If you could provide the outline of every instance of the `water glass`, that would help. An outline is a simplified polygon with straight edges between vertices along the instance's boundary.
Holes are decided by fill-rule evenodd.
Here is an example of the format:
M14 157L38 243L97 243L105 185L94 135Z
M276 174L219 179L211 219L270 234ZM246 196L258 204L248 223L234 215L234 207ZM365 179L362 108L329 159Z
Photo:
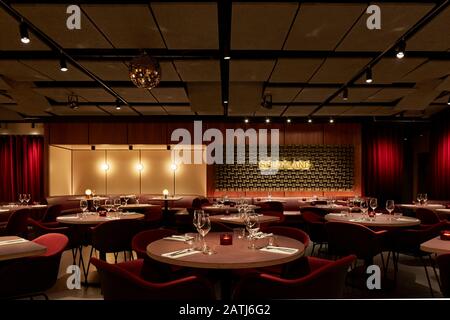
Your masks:
M395 208L395 205L394 200L387 200L386 203L386 209L389 213L389 215L391 215Z
M236 239L243 239L245 236L245 228L234 228L233 231L233 237Z
M85 214L88 209L88 201L83 199L84 200L80 200L80 209L81 209L83 214Z

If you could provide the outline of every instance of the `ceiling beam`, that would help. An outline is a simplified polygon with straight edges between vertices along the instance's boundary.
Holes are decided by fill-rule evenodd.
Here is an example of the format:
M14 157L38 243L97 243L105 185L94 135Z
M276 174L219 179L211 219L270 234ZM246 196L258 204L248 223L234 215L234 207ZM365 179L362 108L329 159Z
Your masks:
M317 50L252 50L229 50L230 59L243 60L262 60L283 58L302 59L308 59L315 58L319 59L332 58L375 58L384 52L380 51L339 51ZM74 59L78 61L128 61L141 54L143 49L112 49L65 49L64 51ZM173 49L158 49L146 48L145 51L153 57L162 61L167 60L213 59L218 60L223 58L222 50L205 49L187 50ZM59 59L60 55L58 51L38 50L40 51L28 50L2 50L0 53L0 60L46 60ZM434 60L450 60L450 56L447 51L438 52L436 51L407 51L408 57L415 58L422 58ZM395 57L395 53L392 49L392 54L387 56Z
M388 46L384 51L374 58L367 64L361 69L343 86L330 96L309 114L310 117L320 110L323 106L327 105L335 98L340 95L343 90L349 85L357 81L362 77L363 77L367 70L375 65L394 50L397 48L401 41L406 41L419 31L424 27L448 7L450 0L441 0L426 14L416 23L399 37L396 41Z

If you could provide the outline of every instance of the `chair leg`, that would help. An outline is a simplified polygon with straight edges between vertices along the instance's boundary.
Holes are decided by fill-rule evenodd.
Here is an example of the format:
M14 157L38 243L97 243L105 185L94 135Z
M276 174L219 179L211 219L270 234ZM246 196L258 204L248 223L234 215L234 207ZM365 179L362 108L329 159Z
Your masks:
M90 258L91 258L93 253L94 248L92 245L89 256L89 260L88 265L86 270L84 270L85 282L86 287L88 284L88 276L91 263Z
M433 269L434 274L435 274L436 279L438 283L439 287L441 290L442 292L442 288L439 275L437 274L435 262L431 256L432 255L427 256L429 257L430 263Z
M420 256L419 258L421 261L425 270L426 275L431 295L431 297L433 297L434 299L434 295L433 291L432 286L429 275L425 260Z
M319 256L322 249L322 245L324 244L320 243L317 256Z
M313 243L312 251L311 252L311 256L314 256L314 254L316 243Z

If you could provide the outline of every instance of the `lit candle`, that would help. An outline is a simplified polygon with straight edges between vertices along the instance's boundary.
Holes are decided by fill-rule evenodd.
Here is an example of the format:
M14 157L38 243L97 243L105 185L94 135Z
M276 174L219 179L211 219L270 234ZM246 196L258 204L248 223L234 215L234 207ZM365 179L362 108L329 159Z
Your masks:
M227 233L225 233L220 235L220 244L223 245L232 245L232 235Z
M91 189L87 189L85 190L85 194L89 199L91 197L92 193Z
M443 230L445 231L441 231L441 240L450 240L450 230Z
M169 194L169 191L166 189L164 189L163 192L164 197L166 200Z

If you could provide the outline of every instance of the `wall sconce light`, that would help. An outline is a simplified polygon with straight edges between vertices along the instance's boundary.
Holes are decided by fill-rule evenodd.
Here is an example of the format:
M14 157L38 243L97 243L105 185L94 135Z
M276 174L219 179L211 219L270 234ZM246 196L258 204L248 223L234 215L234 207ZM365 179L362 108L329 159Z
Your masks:
M169 194L169 191L166 189L163 190L163 195L166 200Z
M136 165L136 169L139 171L142 171L144 167L143 168L143 164L140 163Z
M85 195L88 197L90 197L92 194L92 190L90 189L86 189L85 191Z
M170 167L172 171L176 171L177 169L177 165L173 163L173 165L172 163Z
M104 162L101 166L101 168L104 172L105 171L109 170L110 166L109 168L109 164L105 163Z

